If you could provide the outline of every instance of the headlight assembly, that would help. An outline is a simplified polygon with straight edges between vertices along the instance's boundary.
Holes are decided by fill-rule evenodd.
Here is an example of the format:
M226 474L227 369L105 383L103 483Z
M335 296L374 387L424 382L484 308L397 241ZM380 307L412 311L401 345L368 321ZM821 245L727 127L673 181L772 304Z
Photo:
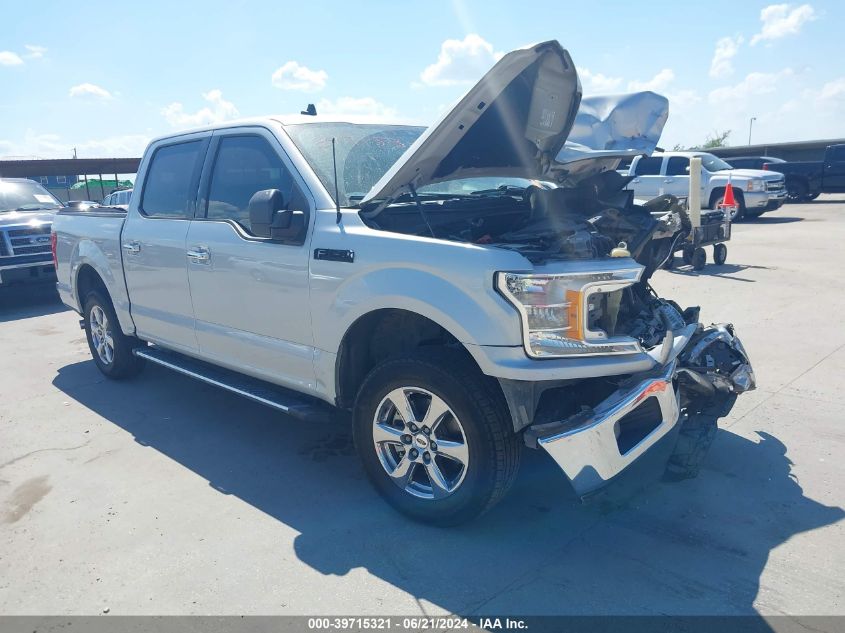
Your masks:
M631 337L613 336L612 331L618 313L622 289L635 283L642 272L641 267L636 269L595 272L552 274L526 274L499 272L496 277L496 286L506 299L515 306L521 316L524 345L528 355L537 358L594 355L629 354L643 351L639 342ZM610 334L599 325L611 323Z

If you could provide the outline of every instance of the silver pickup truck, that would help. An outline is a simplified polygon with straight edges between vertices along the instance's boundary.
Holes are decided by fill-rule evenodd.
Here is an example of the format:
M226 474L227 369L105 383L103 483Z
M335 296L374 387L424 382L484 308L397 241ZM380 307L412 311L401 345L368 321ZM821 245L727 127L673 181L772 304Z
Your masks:
M675 446L666 471L676 477L694 476L715 433L717 419L729 412L738 394L755 386L747 355L730 325L701 326L697 310L658 297L647 280L671 251L678 209L670 196L637 206L615 166L655 143L666 119L666 99L652 94L600 106L581 101L580 83L570 56L555 40L506 54L456 106L431 127L353 124L311 117L236 122L157 139L145 151L128 210L103 208L81 213L61 212L54 223L60 297L80 314L94 361L105 376L125 379L151 361L311 421L335 409L352 411L353 437L366 473L389 503L415 519L446 526L471 519L497 503L514 481L524 446L544 450L557 462L579 496L599 489L659 443Z

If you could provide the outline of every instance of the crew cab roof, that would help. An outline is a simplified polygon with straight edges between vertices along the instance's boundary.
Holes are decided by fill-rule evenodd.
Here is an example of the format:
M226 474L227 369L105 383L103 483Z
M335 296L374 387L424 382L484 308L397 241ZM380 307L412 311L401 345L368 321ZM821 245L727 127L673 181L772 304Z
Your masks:
M191 128L168 134L158 136L150 140L150 144L173 139L198 133L241 127L256 126L268 127L293 125L298 124L333 123L368 124L424 127L418 123L393 121L389 122L377 121L368 118L351 115L338 116L334 115L318 115L314 116L294 114L281 114L237 119Z

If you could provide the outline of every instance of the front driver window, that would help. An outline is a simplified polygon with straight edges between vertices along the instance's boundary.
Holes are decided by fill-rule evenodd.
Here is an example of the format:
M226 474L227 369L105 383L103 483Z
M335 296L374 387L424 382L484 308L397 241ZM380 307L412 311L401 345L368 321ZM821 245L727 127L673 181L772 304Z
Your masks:
M249 232L249 201L256 192L268 189L277 189L281 191L286 202L290 203L294 198L298 198L291 174L287 170L279 156L265 139L258 135L224 137L220 142L216 157L210 185L206 217L210 219L232 219Z

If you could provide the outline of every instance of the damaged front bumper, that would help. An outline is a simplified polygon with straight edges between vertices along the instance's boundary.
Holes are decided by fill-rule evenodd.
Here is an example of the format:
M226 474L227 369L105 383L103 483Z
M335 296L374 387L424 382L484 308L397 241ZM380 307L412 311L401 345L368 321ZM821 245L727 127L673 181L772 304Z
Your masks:
M632 376L620 382L616 391L599 403L563 420L530 426L524 434L528 446L542 447L555 461L565 473L577 494L585 495L603 486L630 466L677 426L691 416L712 415L712 422L729 412L736 394L756 388L755 378L746 352L730 325L717 325L706 328L700 327L684 349L672 353L666 363L657 370ZM718 400L718 408L710 404Z

